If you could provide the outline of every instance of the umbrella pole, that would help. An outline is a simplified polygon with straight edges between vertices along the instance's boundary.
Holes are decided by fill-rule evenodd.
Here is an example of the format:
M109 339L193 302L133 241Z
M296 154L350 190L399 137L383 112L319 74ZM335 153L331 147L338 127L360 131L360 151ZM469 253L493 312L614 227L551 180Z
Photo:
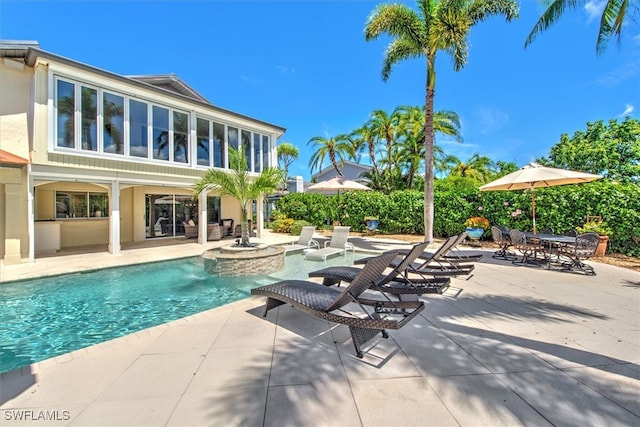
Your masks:
M535 196L535 188L532 188L532 206L533 226L533 233L536 234L537 234L536 223L536 215Z

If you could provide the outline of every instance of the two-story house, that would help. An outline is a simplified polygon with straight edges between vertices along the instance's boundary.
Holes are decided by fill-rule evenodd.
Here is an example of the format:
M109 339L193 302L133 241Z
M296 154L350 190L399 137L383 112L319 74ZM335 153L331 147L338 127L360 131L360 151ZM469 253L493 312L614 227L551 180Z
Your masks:
M215 106L174 75L148 76L124 76L72 60L41 49L36 42L0 41L0 258L7 264L33 260L38 254L60 249L103 244L105 250L118 255L123 243L184 236L184 223L198 224L200 243L207 242L207 223L214 223L226 218L240 220L240 207L236 200L212 192L193 198L192 185L210 168L228 169L228 147L242 148L252 173L259 173L263 168L277 166L276 143L285 128ZM257 201L257 231L262 232L262 201Z

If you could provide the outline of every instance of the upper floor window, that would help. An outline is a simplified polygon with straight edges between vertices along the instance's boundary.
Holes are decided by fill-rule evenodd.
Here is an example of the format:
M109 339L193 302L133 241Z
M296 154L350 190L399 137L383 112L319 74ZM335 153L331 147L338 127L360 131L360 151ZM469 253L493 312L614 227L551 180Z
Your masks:
M129 105L129 145L130 155L133 156L146 158L149 156L148 149L149 145L148 124L148 107L146 103L133 100L130 100Z
M258 172L269 165L264 154L268 152L269 137L253 131L198 117L194 121L196 129L192 129L192 114L167 106L145 101L87 84L75 82L55 76L53 97L55 121L54 147L62 151L75 151L98 156L102 155L187 165L222 168L229 167L227 150L228 146L243 150L249 172Z
M104 93L103 100L103 148L106 153L124 154L124 97L108 93Z
M75 148L75 88L74 84L61 80L57 80L57 90L56 103L57 115L56 119L57 131L56 135L57 139L56 143L58 147Z

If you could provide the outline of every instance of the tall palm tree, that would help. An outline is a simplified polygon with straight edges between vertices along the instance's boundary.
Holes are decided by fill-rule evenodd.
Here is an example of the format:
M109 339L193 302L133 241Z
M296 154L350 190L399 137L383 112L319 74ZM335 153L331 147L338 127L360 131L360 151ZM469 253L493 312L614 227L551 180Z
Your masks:
M369 17L365 27L365 37L367 41L376 39L384 33L393 38L386 50L382 70L382 78L385 82L389 78L393 65L406 59L424 57L426 61L426 86L425 133L424 137L425 153L424 216L425 241L433 241L434 195L433 191L434 121L434 103L436 74L435 63L437 52L443 50L452 57L455 71L459 71L467 62L469 32L474 25L494 15L504 15L507 21L517 17L519 8L518 3L514 0L417 0L418 12L402 4L385 4L377 6Z
M640 10L637 0L607 0L602 13L596 45L596 54L601 54L606 48L610 39L615 36L619 45L620 43L623 25L627 17ZM556 23L567 10L574 10L583 7L587 1L583 0L553 0L548 2L548 6L535 25L528 36L525 42L525 48L532 42L539 33L543 32Z
M324 159L328 156L330 162L340 177L343 176L339 163L341 164L348 158L352 157L354 149L348 135L342 134L335 137L331 137L327 138L319 136L312 137L307 144L312 144L316 150L311 157L309 163L311 170L321 170Z
M288 177L288 173L289 167L299 156L299 152L298 148L294 145L288 142L281 142L277 147L277 157L279 166L283 169L284 173L283 179L286 187L286 181Z
M252 201L275 191L282 179L282 171L276 168L266 168L255 178L250 177L247 164L246 157L242 152L242 147L238 150L229 146L229 161L232 169L225 171L213 168L208 170L193 186L193 191L196 196L202 192L211 189L217 190L222 195L228 195L239 201L242 213L241 224L241 238L240 247L250 247L248 224L248 216Z
M379 177L380 172L376 157L376 145L377 141L373 129L365 123L364 125L351 133L350 138L354 145L355 150L358 151L360 146L366 147L370 161L371 161L373 174Z

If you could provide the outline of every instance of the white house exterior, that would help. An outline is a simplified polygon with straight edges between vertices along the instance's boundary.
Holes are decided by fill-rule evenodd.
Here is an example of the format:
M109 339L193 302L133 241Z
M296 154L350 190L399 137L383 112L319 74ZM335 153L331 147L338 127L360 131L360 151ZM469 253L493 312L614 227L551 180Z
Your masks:
M185 235L183 224L191 219L198 223L200 243L206 242L207 224L226 218L240 221L240 205L235 201L210 192L193 201L191 187L209 168L228 168L228 146L242 147L246 154L250 170L257 174L265 167L277 167L276 140L286 131L282 127L214 106L174 75L150 76L122 76L65 58L43 50L34 42L0 41L0 259L6 264L31 261L41 253L79 246L100 245L113 254L118 254L123 243ZM262 202L258 201L257 225L259 234L262 229Z
M344 178L359 182L365 185L368 183L368 179L362 178L363 174L371 170L372 166L365 165L349 161L344 161L341 165L341 170L343 174ZM333 165L329 165L317 173L311 176L311 182L321 182L339 176Z

